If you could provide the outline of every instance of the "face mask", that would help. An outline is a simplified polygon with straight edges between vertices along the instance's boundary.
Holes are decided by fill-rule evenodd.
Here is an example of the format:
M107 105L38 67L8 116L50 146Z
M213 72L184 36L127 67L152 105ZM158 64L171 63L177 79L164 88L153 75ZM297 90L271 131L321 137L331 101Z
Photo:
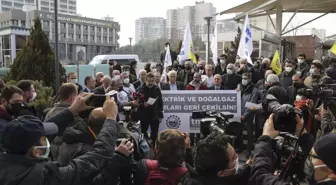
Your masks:
M10 105L6 107L8 108L6 108L8 113L12 115L14 115L20 113L21 109L22 109L23 105L22 103L15 103L11 104L8 104Z
M310 74L314 74L316 70L314 69L310 69L309 73L310 71Z
M314 177L314 173L315 169L322 168L322 167L326 167L326 165L324 165L314 166L312 162L308 157L305 162L304 171L305 175L307 180L310 185L314 185L318 183L315 179ZM327 179L323 181L329 180Z
M30 100L29 98L29 102L33 102L36 98L37 94L35 91L33 94L33 96Z
M293 83L294 88L297 89L301 88L302 87L300 83Z
M192 68L189 66L185 66L185 69L190 70Z
M239 159L237 156L235 167L231 169L227 170L224 171L230 171L235 170L235 173L236 175L239 169Z
M242 85L246 86L248 84L248 80L244 79L242 81Z
M221 65L222 64L225 64L227 62L224 60L220 60Z
M291 72L293 68L291 67L285 67L285 71L287 72Z
M233 75L233 71L229 69L227 69L227 74L231 75L232 73Z
M125 78L123 81L124 84L129 84L130 81L129 78Z
M204 67L202 66L199 67L200 70L204 70Z
M71 78L70 83L76 84L78 81L77 79L72 79Z
M300 59L298 59L298 63L301 64L302 64L304 60Z
M298 101L302 100L302 96L298 95L296 97L297 102Z
M165 50L168 50L168 47L165 47Z
M50 144L48 139L46 137L46 144L48 145L44 146L36 146L33 148L40 149L46 149L46 151L44 155L40 156L40 158L47 159L49 155L50 151Z

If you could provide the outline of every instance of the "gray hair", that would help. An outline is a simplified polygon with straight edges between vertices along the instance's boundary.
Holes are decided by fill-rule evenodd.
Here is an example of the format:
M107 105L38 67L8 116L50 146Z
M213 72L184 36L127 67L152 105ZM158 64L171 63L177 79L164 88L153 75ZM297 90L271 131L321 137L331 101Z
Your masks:
M170 76L172 75L177 76L177 72L173 70L169 71L167 75Z
M267 77L266 82L270 83L273 84L271 83L275 83L279 82L279 77L277 75L273 74L269 74Z
M110 76L106 75L102 78L102 81L106 81L109 82L110 85L112 82L112 80Z
M120 76L118 76L114 77L111 81L111 87L119 86L119 82L121 81Z
M206 68L210 68L213 72L214 68L213 65L209 64L208 63L205 67Z
M262 61L262 64L270 64L270 60L268 58L264 58Z
M143 69L139 71L139 74L144 73L148 74L147 73L147 71Z
M235 65L231 63L227 65L227 69L230 68L235 69Z

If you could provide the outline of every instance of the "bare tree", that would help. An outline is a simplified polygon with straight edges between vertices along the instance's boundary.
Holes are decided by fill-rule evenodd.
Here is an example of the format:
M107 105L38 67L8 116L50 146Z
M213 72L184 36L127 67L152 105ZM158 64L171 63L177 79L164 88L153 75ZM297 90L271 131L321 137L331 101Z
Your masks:
M287 27L287 30L290 30L295 28L303 23L303 21L299 19L298 20L297 14L291 21ZM300 28L296 29L288 33L289 36L296 36L298 32L298 29Z

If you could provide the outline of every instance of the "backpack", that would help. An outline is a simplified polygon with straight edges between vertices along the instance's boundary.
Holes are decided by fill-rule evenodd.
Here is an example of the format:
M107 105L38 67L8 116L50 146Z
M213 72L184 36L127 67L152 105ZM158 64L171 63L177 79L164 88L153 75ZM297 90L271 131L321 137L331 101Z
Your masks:
M172 169L164 169L160 168L158 161L154 160L148 160L147 158L146 162L148 174L145 185L180 185L184 184L181 181L183 178L185 174L187 174L188 169L184 167L179 167Z

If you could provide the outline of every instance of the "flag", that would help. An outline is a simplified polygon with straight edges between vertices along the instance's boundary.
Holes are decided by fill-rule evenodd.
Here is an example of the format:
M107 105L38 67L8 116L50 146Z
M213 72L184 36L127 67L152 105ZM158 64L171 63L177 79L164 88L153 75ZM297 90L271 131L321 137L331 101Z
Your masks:
M330 51L331 52L336 55L336 41L331 48Z
M274 55L270 66L276 73L278 76L282 71L282 67L280 61L280 55L278 50L276 50Z
M171 57L170 48L168 44L166 51L166 53L164 63L164 68L163 73L161 77L161 82L163 83L167 83L167 67L172 65L172 61Z
M217 24L216 22L214 32L211 43L211 50L213 54L213 61L214 65L217 65L218 52L217 43Z
M195 63L197 63L196 58L193 52L193 43L190 28L189 21L186 26L184 35L184 39L182 43L181 50L179 56L179 61L181 62L185 60L190 59Z
M238 55L242 58L247 58L249 63L252 64L252 61L250 57L253 51L252 33L252 31L250 27L250 23L247 13L246 15L244 25L244 30L243 28L242 33L238 49L237 55Z

